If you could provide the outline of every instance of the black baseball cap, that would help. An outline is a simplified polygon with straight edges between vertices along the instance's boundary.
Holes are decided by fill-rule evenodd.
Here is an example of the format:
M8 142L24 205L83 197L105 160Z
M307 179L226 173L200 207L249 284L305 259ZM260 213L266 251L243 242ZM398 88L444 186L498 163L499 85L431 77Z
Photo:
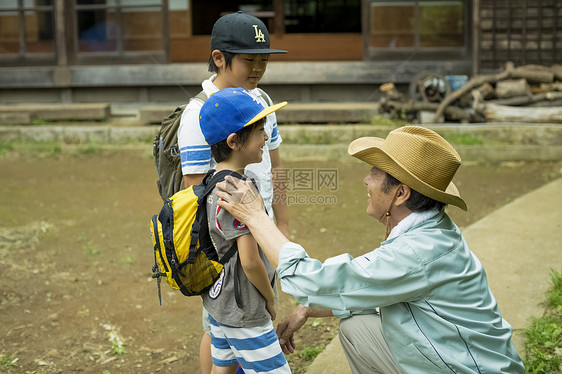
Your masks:
M270 49L270 37L267 29L264 23L259 19L253 16L246 14L241 11L237 11L239 12L226 15L218 19L213 26L211 38L211 51L216 50L239 54L272 54L287 53L287 51L274 49Z

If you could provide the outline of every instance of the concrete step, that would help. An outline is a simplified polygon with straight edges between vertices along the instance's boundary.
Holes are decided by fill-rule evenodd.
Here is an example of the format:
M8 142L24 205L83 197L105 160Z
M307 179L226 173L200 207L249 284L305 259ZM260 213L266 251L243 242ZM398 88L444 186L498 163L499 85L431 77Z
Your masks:
M31 124L34 120L63 121L76 120L80 121L84 120L93 121L107 121L110 117L110 105L106 103L82 103L78 104L27 104L5 105L0 105L0 124L4 125L11 124Z
M379 103L360 103L352 102L350 103L290 103L284 108L276 112L278 123L370 123L372 117L378 113ZM175 106L165 105L147 105L139 108L140 123L146 124L153 123L160 123L164 117L170 114L175 108Z
M497 163L507 161L555 161L562 160L562 125L524 126L505 125L443 125L430 127L450 139L465 162L490 162ZM150 148L154 136L160 128L156 125L144 126L133 126L126 124L119 126L101 125L90 122L83 122L78 125L0 126L0 142L27 142L48 141L74 144L94 143L115 145L140 144ZM353 139L363 136L372 136L385 137L392 128L369 125L322 126L282 125L280 131L284 139L281 154L282 158L288 160L327 160L348 159L347 146ZM476 137L487 138L483 144L455 143L455 134L463 135L460 139ZM495 131L489 131L488 126L495 127Z

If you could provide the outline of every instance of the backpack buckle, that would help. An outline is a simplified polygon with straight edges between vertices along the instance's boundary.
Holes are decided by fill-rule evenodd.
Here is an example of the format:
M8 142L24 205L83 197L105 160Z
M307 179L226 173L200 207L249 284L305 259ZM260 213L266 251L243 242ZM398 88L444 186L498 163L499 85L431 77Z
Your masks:
M180 155L180 154L176 145L172 145L170 148L170 154L172 157L176 157Z

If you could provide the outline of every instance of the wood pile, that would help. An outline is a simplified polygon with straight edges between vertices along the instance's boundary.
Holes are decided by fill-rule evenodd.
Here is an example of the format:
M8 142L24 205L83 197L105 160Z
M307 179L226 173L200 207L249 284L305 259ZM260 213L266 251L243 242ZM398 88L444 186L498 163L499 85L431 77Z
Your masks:
M380 111L387 116L425 123L462 122L512 122L535 123L562 123L562 65L545 66L537 65L525 65L516 67L509 61L503 70L498 74L477 75L468 80L461 88L452 92L446 78L436 73L424 72L419 74L411 81L409 93L410 98L399 92L392 83L383 84L380 89L383 95L380 101Z

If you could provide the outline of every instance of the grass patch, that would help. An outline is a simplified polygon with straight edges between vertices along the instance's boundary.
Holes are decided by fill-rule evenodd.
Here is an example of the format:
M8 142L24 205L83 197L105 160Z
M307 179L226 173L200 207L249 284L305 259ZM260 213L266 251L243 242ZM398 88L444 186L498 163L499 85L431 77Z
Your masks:
M88 143L86 144L82 144L77 146L76 149L76 153L84 155L91 155L100 153L102 147L100 144L94 143Z
M483 139L477 136L467 133L460 133L458 134L449 134L445 136L444 136L446 140L455 145L480 145L484 144Z
M13 359L3 354L0 354L0 368L4 370L2 371L8 370L12 368L18 367L17 363L18 359Z
M295 352L296 355L302 358L307 361L311 361L315 359L324 349L323 347L317 346L309 346Z
M50 121L43 119L33 119L31 123L33 127L34 126L42 126L50 124Z
M63 141L45 141L23 142L19 141L7 142L2 142L0 145L0 157L5 157L9 155L16 155L24 157L56 157L65 154L77 156L84 155L92 155L99 154L105 146L97 142L80 143L80 141L75 139L68 138Z
M4 156L12 153L16 153L24 155L38 155L53 156L58 155L62 153L62 149L61 145L57 142L7 142L0 144L0 156Z
M83 247L83 249L84 253L89 256L94 256L99 254L100 252L100 250L99 249L95 247L90 245L87 245Z
M110 351L115 355L124 355L126 352L125 348L125 344L123 340L119 335L116 328L114 326L107 324L102 326L108 331L107 335L110 343L111 343L111 347Z
M121 259L121 263L127 265L133 265L137 262L136 261L133 257L129 256L126 257Z
M385 118L381 116L373 116L371 119L371 124L376 126L387 127L396 127L396 128L412 124L400 119L393 119Z
M552 285L546 296L546 308L545 313L541 317L533 319L531 324L524 332L526 340L525 345L525 356L524 363L528 374L553 374L562 372L562 268L560 272L553 270L551 272L551 279Z

